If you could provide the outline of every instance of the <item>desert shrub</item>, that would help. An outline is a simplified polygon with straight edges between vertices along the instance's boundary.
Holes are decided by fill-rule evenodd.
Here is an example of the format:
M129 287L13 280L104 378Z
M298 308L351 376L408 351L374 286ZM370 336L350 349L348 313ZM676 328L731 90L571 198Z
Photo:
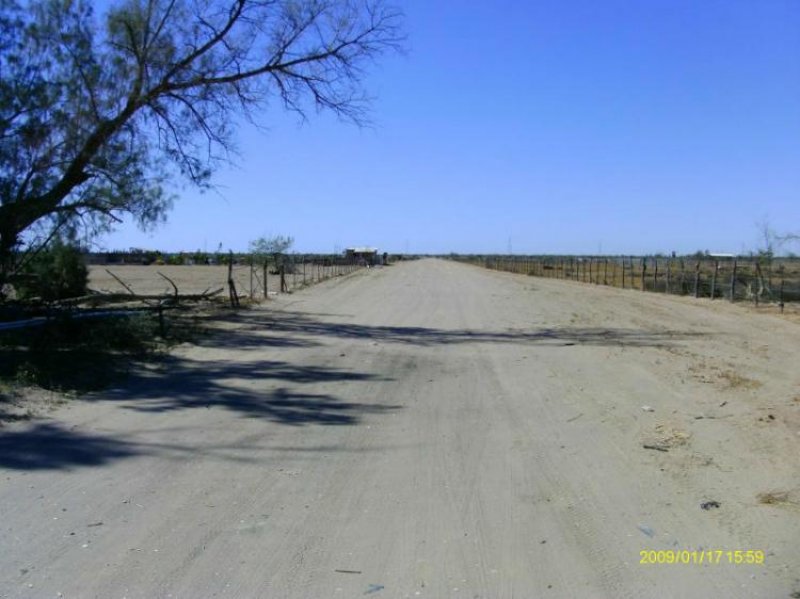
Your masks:
M126 373L136 360L143 360L158 350L156 339L159 324L148 313L107 318L72 318L67 315L57 318L40 327L16 330L0 333L0 382L33 385L56 391L87 391L105 387Z
M39 298L45 301L52 301L85 295L88 281L88 270L84 262L80 249L75 245L57 238L49 247L32 257L24 268L22 275L14 285L18 298L23 300L35 298Z

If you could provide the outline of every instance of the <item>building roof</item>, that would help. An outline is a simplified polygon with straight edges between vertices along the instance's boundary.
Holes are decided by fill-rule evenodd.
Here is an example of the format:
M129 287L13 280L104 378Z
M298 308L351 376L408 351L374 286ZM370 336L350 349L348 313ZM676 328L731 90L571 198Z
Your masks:
M349 247L345 248L345 251L355 253L377 253L378 249L373 247L359 246Z

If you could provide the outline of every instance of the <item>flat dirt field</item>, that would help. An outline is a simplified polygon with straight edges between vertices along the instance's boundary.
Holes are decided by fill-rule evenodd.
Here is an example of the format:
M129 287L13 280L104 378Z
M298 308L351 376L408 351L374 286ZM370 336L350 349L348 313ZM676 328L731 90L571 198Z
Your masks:
M205 290L225 287L227 282L227 267L218 265L195 265L189 266L157 265L116 265L100 266L92 265L89 271L89 287L97 291L110 291L116 293L124 293L126 289L107 272L109 271L121 279L137 293L142 294L174 293L170 283L158 274L160 272L172 279L179 288L180 293L191 294L201 293ZM238 276L244 274L244 267L238 267L234 270Z
M173 281L181 294L198 294L223 288L223 297L227 296L228 267L223 265L113 265L102 266L94 265L89 268L89 288L98 291L120 293L125 293L127 289L109 273L124 281L136 294L172 294L174 290L170 283L161 274ZM311 284L332 276L334 268L308 263L304 265L298 264L295 272L286 274L285 279L288 288L293 290L302 287L304 281ZM257 267L252 280L250 266L245 264L236 264L231 272L239 296L249 296L252 284L256 298L263 298L262 269ZM276 293L279 287L279 275L268 274L267 286L271 295Z
M0 427L0 597L255 598L600 598L787 598L800 596L800 325L721 302L700 301L494 272L446 261L421 260L332 280L216 321L216 331L196 344L180 346L156 366L143 369L118 387L70 402L44 418ZM690 563L641 563L668 559L676 554Z

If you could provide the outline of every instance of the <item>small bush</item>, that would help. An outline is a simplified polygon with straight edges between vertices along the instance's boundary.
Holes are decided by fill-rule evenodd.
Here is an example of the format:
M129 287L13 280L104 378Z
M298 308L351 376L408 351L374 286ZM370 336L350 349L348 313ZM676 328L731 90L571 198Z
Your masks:
M50 247L33 257L27 265L20 280L14 284L18 298L24 300L39 298L47 302L85 295L87 290L88 276L88 271L79 248L60 239L56 239Z
M0 333L0 380L23 385L34 385L54 391L88 391L103 388L123 376L131 367L134 361L144 360L158 351L159 346L156 340L158 325L152 315L143 314L108 318L76 319L65 316L54 320L40 327Z

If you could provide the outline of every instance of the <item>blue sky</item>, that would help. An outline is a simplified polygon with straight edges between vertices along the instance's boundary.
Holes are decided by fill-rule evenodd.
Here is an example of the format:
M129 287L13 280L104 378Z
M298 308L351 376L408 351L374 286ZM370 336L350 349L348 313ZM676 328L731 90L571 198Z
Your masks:
M149 247L168 251L223 248L244 251L250 239L273 234L293 235L297 252L330 252L348 245L373 245L390 252L441 253L514 253L630 253L714 251L743 253L758 246L757 222L769 221L777 231L800 231L800 3L796 0L675 0L494 2L410 0L399 4L405 12L409 52L404 56L385 56L368 74L367 89L378 97L373 105L374 128L362 130L322 114L302 124L276 107L262 114L267 133L240 127L236 165L217 172L218 191L202 194L184 187L166 225L146 234L127 224L100 241L103 248Z

